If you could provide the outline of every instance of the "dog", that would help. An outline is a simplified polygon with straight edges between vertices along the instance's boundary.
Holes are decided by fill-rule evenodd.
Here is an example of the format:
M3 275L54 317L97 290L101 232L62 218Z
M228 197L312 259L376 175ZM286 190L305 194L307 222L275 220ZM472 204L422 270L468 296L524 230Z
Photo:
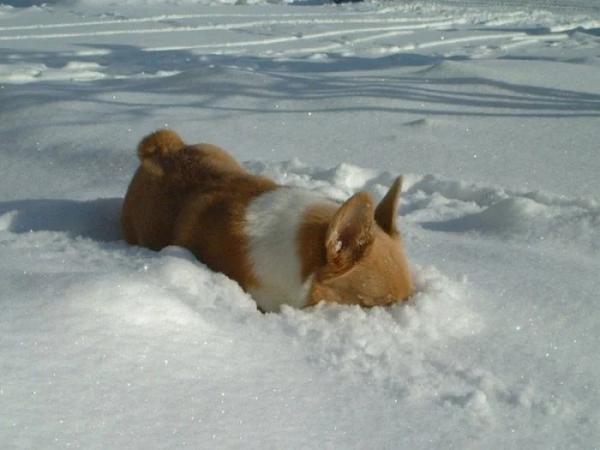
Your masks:
M125 240L130 244L157 250L170 245L182 246L190 250L197 259L213 270L224 274L236 281L254 298L262 312L277 312L283 304L298 308L314 305L321 301L360 305L366 307L390 304L408 299L414 287L396 221L402 178L398 177L376 208L372 198L367 192L358 192L341 204L310 190L279 185L270 179L250 173L222 148L209 144L187 145L174 131L162 129L143 138L136 149L141 163L130 184L122 208L121 224Z

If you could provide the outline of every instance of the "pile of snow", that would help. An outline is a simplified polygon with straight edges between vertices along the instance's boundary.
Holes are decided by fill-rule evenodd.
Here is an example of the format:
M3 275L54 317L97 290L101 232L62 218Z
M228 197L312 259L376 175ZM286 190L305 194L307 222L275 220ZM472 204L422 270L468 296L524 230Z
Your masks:
M7 448L434 448L594 448L600 440L599 318L596 305L600 274L599 135L600 99L599 14L595 2L538 1L516 6L505 0L493 8L476 6L488 2L368 2L344 7L273 4L207 7L205 2L87 2L6 0L0 4L0 167L0 442ZM141 136L168 125L190 142L213 142L230 149L252 171L284 183L314 189L340 201L364 189L380 200L398 174L405 177L399 222L418 290L407 304L371 309L323 304L304 310L285 309L279 314L262 314L235 282L206 268L185 249L170 247L158 253L124 244L118 222L123 194L138 163L134 149ZM537 9L543 3L553 6L553 12Z

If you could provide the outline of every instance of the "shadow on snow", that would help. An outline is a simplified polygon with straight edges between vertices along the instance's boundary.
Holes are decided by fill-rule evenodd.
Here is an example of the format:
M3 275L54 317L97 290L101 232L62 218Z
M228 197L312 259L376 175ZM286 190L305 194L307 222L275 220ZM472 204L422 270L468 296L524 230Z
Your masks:
M119 220L122 202L122 198L106 198L89 201L59 200L52 199L24 200L0 202L0 220L4 220L2 228L15 233L23 233L41 231L63 232L72 237L84 237L99 241L114 241L122 239Z
M129 45L89 45L106 52L101 55L62 54L0 50L0 57L10 56L10 62L42 63L49 67L59 68L74 60L100 64L106 79L77 83L57 81L39 81L31 88L26 85L6 91L3 100L4 108L11 109L62 100L74 100L114 106L117 114L126 108L129 114L147 115L151 111L161 108L181 107L207 109L228 116L241 114L282 114L310 112L335 112L380 111L437 115L507 117L539 117L560 118L600 116L600 94L513 83L478 76L438 74L435 69L441 65L455 63L465 58L451 58L405 53L376 58L347 57L330 54L324 61L301 58L281 60L251 56L199 55L187 50L170 50L150 52ZM122 96L113 101L101 95L109 91L115 93L139 93L145 96ZM156 74L160 71L175 71L180 73L167 77L142 79L140 75ZM275 103L293 100L294 105L283 108L274 108ZM161 99L161 93L169 96L169 103ZM29 88L37 95L23 95ZM353 102L344 105L350 96ZM254 101L241 102L240 98ZM40 89L45 84L49 89Z

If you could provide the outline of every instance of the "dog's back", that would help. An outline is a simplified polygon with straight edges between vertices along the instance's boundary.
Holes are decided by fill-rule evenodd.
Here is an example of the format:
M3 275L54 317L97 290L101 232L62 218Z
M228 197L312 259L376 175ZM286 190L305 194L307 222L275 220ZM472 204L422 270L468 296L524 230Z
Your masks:
M243 229L245 209L253 198L276 187L275 183L269 179L251 174L226 152L217 146L206 144L188 146L171 130L160 130L144 138L138 146L138 153L141 163L131 183L124 201L122 215L122 227L127 242L157 250L170 245L177 245L185 247L192 251L198 259L214 270L219 271L238 281L246 291L257 284L245 258L248 241Z

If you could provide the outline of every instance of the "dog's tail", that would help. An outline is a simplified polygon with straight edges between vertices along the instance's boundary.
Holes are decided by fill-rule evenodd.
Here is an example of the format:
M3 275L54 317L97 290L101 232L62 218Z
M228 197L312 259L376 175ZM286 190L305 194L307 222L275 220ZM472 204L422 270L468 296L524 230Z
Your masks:
M144 169L151 174L162 179L169 170L178 152L186 147L186 145L179 135L173 131L168 129L161 129L143 138L139 144L137 150L138 155Z
M144 171L157 179L174 187L186 189L193 188L201 185L205 186L231 176L247 175L245 170L234 158L221 148L210 144L187 145L173 130L161 129L143 138L138 146L137 151Z

